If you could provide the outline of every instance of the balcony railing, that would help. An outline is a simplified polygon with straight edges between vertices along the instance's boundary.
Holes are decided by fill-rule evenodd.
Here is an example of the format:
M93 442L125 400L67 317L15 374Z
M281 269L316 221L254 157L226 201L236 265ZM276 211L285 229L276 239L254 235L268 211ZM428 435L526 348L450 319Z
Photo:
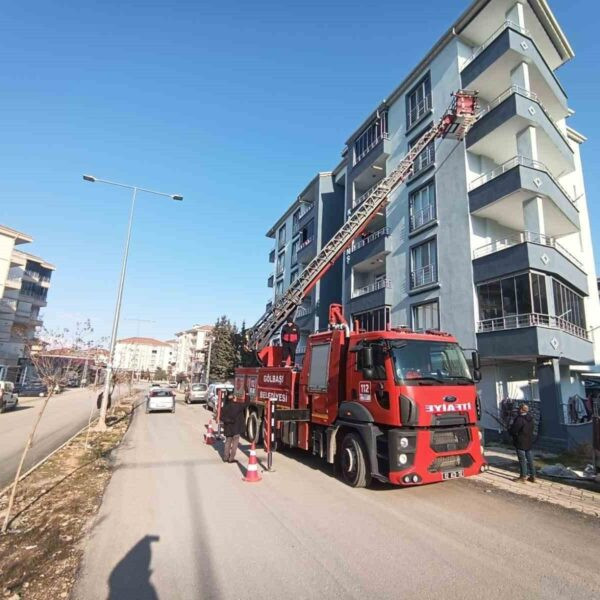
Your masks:
M378 144L385 139L389 139L387 127L387 112L383 112L378 120L370 125L354 142L354 164L357 164L363 158Z
M549 112L544 105L539 96L539 95L532 91L517 85L512 85L493 100L484 108L480 111L478 119L480 119L486 114L490 112L513 94L517 94L529 99L538 104L559 135L560 135L570 149L570 146L567 138L564 132L562 132Z
M475 49L472 55L465 63L462 67L461 71L476 58L500 36L506 29L510 28L515 30L523 35L530 37L530 31L509 20L506 20L483 44Z
M432 106L432 99L431 94L426 96L411 109L409 111L407 115L407 129L409 129L421 119L427 112L431 110Z
M315 309L315 307L311 305L307 305L309 306L299 306L296 312L296 319L305 317L310 315L314 313Z
M313 240L313 237L310 237L307 239L298 246L298 251L299 251L305 248L310 245Z
M518 155L506 161L491 171L480 176L473 180L469 185L469 192L496 178L519 165L545 172L552 180L570 202L575 206L575 202L569 194L553 175L544 163L532 159L521 155Z
M436 208L434 203L433 203L417 211L412 212L410 216L410 230L413 231L427 224L436 219Z
M502 239L496 240L474 250L473 255L474 260L503 250L513 246L525 243L532 243L554 248L579 268L583 268L583 263L562 246L555 238L534 232L525 231Z
M352 209L348 211L348 215L349 215L360 206L375 189L379 185L380 181L372 186L365 192L353 201Z
M358 240L355 240L350 249L349 254L354 252L368 244L384 236L390 236L390 227L383 227L377 231L365 237Z
M412 289L438 282L437 281L437 267L434 263L414 270L411 273L410 284Z
M387 279L382 279L366 286L354 290L352 296L353 298L361 296L381 289L392 289L391 280L386 278Z
M30 290L24 290L22 287L19 295L29 297L38 300L46 301L47 295L46 293L35 292Z
M419 173L424 170L435 162L435 146L433 142L432 142L418 155L413 164L413 169L411 175L412 178Z
M589 340L589 334L586 329L576 325L565 319L551 315L536 313L529 313L527 314L515 315L484 320L478 322L477 327L478 333L483 333L506 330L538 326L561 330L573 335L582 339Z

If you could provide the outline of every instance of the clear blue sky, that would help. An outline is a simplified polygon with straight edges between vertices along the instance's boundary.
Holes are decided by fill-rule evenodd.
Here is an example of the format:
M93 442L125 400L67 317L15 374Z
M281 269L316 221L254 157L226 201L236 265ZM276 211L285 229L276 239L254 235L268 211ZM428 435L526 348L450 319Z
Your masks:
M28 249L57 265L45 317L48 327L70 327L77 318L90 318L101 336L109 333L129 203L128 191L82 182L82 172L186 196L183 204L147 195L139 196L123 316L156 321L139 327L141 334L165 338L194 323L212 323L221 313L251 325L261 313L271 291L266 286L270 241L263 234L317 172L335 167L345 140L378 103L393 89L470 2L466 0L439 0L428 2L332 0L278 1L164 1L42 2L6 2L0 29L4 53L0 78L3 99L0 174L0 222L35 237ZM599 126L598 122L600 2L585 0L555 0L550 3L578 56L558 71L576 114L569 123L589 137L583 155L594 238L600 230ZM119 336L136 335L137 324L124 320Z

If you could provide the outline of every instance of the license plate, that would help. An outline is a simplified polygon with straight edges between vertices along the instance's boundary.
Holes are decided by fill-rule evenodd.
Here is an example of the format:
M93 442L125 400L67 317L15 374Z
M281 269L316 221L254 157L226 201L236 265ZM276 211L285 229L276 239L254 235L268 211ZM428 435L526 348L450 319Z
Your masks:
M446 480L452 479L459 478L464 476L464 470L460 469L462 470L449 471L443 472L443 479Z

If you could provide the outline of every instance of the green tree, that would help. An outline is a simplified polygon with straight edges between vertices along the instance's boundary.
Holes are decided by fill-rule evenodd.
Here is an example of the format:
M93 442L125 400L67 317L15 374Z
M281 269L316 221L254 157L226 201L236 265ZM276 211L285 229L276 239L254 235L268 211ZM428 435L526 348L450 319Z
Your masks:
M238 353L236 347L237 329L226 316L222 316L217 320L212 333L213 338L211 358L210 377L212 381L224 381L229 380L233 377L235 368L239 363Z
M235 342L237 357L237 366L247 367L256 366L257 364L256 357L253 351L248 348L248 331L243 320L241 328L236 334L235 338Z
M163 368L159 367L155 370L154 374L154 378L159 381L162 381L167 379L167 374Z

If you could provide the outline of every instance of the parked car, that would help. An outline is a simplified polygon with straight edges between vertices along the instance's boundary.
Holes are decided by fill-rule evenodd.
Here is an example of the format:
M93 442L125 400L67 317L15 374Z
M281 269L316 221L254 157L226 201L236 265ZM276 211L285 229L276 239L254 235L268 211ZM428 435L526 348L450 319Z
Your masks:
M172 389L176 389L177 387L177 382L175 381L171 381L170 383L169 381L168 387Z
M208 386L206 401L206 408L215 411L217 402L218 390L223 389L230 391L234 391L234 386L229 383L213 383Z
M151 388L146 397L146 413L149 413L153 411L169 411L174 414L176 405L174 392L168 389L160 388Z
M48 390L47 386L40 381L27 381L27 382L15 385L15 390L19 395L23 397L28 396L45 396Z
M186 403L189 404L195 402L199 402L203 403L206 402L207 396L208 388L207 384L203 383L194 383L187 386L185 391L184 398Z
M0 414L8 410L16 408L19 399L18 395L15 391L15 387L13 383L8 381L0 381Z
M161 385L158 383L154 382L150 384L150 388L161 388Z

